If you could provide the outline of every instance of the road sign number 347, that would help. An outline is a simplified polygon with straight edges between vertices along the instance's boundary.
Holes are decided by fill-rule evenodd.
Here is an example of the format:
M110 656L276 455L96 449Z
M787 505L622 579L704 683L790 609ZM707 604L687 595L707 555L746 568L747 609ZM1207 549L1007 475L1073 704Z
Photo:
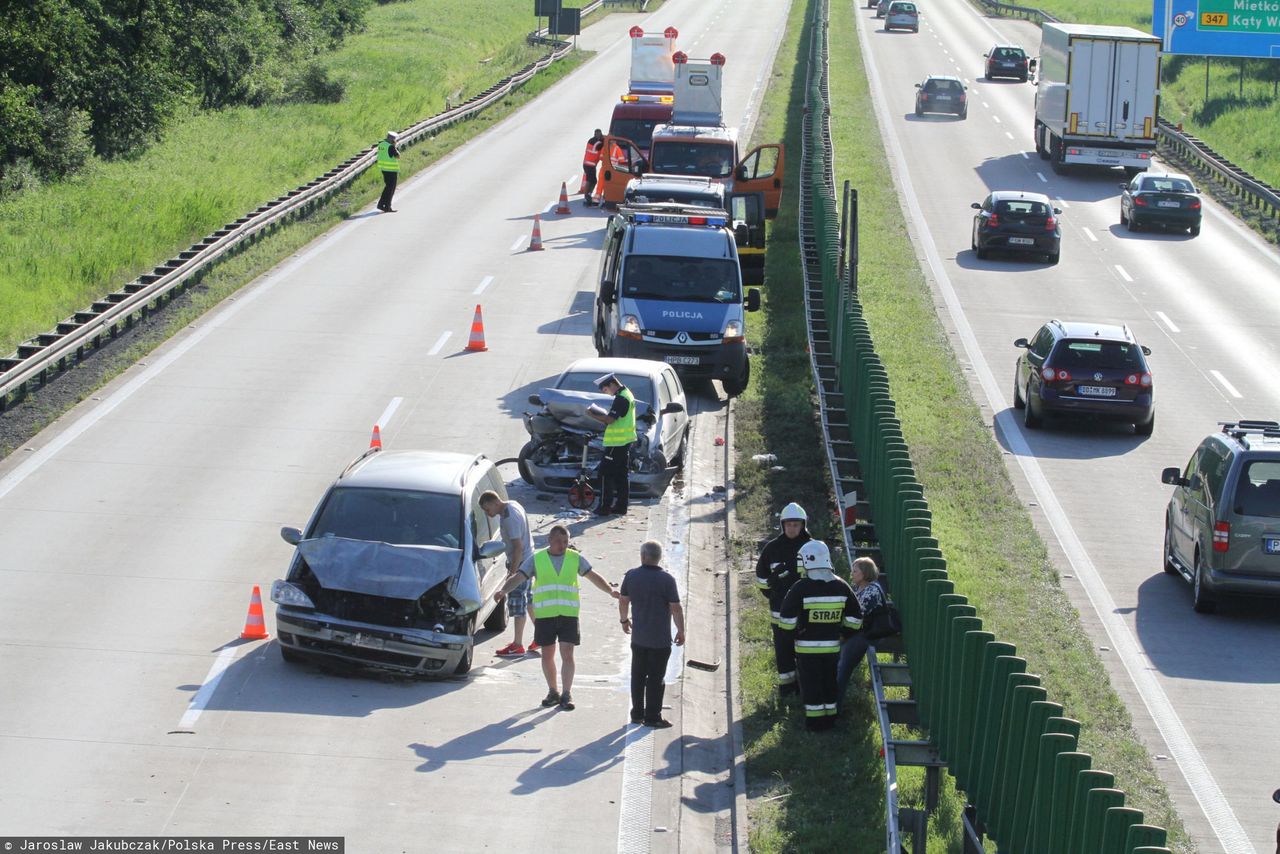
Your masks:
M1200 19L1200 25L1203 27L1226 27L1228 24L1228 15L1224 13L1214 12L1206 12L1201 14Z

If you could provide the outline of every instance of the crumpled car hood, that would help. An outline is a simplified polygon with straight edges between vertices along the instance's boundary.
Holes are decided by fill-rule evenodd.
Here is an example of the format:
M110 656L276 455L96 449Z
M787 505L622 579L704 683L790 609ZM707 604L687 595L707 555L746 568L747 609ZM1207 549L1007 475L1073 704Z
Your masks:
M434 586L450 580L450 594L467 610L473 610L480 605L479 580L473 568L468 572L460 572L463 566L461 550L435 546L392 545L388 543L333 537L302 540L298 545L299 551L321 586L328 589L415 601Z
M548 388L542 388L539 393L546 413L568 427L580 430L604 431L604 425L584 413L594 403L607 411L613 403L613 396L607 394ZM637 398L635 402L637 416L652 409L650 404ZM639 430L645 430L645 425L637 424Z

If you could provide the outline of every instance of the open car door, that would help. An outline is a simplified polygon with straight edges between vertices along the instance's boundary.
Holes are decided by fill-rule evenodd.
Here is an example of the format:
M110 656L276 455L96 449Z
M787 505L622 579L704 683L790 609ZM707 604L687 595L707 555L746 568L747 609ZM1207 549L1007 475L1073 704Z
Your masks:
M734 173L733 192L738 193L758 192L763 194L765 203L765 217L769 219L775 218L779 209L782 192L782 182L784 171L784 146L780 144L766 144L752 149L738 164Z
M765 239L764 193L734 193L729 195L728 204L739 260L744 285L761 285L764 279Z
M648 164L639 147L629 139L615 136L606 136L602 150L600 177L600 194L604 205L615 207L624 201L626 187L632 179L641 175L648 169Z

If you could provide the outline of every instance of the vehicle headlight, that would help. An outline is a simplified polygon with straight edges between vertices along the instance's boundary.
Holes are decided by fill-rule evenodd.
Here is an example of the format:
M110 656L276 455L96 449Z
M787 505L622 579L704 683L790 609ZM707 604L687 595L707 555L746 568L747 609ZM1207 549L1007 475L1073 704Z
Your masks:
M641 338L641 328L638 319L635 315L628 314L622 317L620 323L619 334L628 337L637 338Z
M739 342L744 341L742 325L741 321L735 320L730 320L726 325L723 334L723 340L728 343Z
M309 597L297 586L283 580L275 580L272 585L270 597L272 602L281 605L314 609L315 605Z

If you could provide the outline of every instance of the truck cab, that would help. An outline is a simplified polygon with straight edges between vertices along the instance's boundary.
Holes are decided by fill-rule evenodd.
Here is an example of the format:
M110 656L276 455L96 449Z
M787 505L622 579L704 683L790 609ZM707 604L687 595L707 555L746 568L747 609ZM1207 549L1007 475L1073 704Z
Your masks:
M692 60L678 51L672 58L674 69L674 101L671 123L653 129L648 151L633 139L611 134L604 142L605 155L601 179L605 205L616 206L624 201L626 185L643 173L706 177L726 184L733 194L761 193L767 218L775 218L780 204L784 166L784 147L777 143L755 147L743 157L739 149L736 129L727 128L723 122L721 90L725 56L716 53L706 61Z
M730 230L728 217L708 208L666 204L659 211L646 206L623 206L607 225L597 286L593 338L598 355L652 359L670 364L686 379L719 379L729 397L741 394L749 383L750 371L745 336L745 312L759 310L759 290L743 288L734 234Z

